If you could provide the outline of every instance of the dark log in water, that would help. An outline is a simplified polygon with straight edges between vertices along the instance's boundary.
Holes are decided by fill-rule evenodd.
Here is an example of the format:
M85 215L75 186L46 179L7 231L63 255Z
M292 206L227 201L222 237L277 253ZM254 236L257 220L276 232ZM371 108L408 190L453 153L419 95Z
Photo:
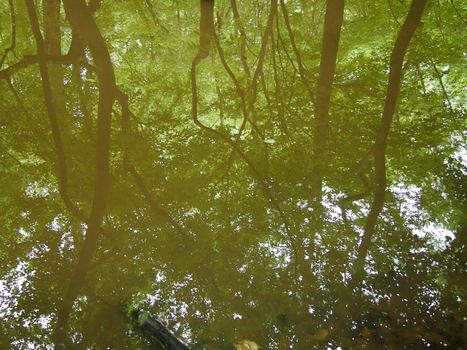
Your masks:
M147 312L140 310L136 310L133 312L133 316L138 325L144 333L150 337L152 341L153 341L159 345L165 350L189 350L188 346L180 340L165 326L163 322L156 317L152 316Z

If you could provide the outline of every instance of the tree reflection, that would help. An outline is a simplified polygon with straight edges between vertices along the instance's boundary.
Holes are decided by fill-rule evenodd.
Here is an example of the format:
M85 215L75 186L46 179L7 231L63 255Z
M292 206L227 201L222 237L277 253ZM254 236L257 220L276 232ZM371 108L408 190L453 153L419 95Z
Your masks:
M141 310L157 317L192 349L319 349L464 349L466 341L466 185L463 55L463 12L455 3L395 2L368 4L356 1L274 1L249 3L233 1L127 1L123 2L28 0L23 4L11 1L0 4L0 20L11 25L1 28L0 91L1 224L0 273L0 347L8 349L142 349L157 348L130 315Z

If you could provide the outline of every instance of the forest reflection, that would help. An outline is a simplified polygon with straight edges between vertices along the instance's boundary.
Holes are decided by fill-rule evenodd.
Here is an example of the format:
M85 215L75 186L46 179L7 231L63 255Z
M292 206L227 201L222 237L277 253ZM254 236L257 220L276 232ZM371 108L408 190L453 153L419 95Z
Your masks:
M465 75L465 10L454 2L403 1L373 2L334 0L279 0L247 2L220 0L180 1L11 0L0 3L0 46L0 209L0 349L186 349L220 349L250 350L265 349L465 349L467 340L466 210Z

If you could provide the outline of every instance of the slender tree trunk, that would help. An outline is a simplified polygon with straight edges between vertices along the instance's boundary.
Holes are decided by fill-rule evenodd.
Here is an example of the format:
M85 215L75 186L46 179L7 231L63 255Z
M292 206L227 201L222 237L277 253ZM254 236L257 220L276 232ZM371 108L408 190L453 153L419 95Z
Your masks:
M60 20L60 0L43 0L43 8L44 30L44 44L46 53L50 55L61 55L61 43Z
M46 55L61 56L61 37L60 14L60 0L42 0L43 9L44 41ZM47 63L49 74L53 98L59 124L65 126L61 129L65 132L69 130L66 118L66 112L64 96L63 73L62 63L52 62Z
M200 41L198 54L199 60L206 58L209 54L211 42L213 37L214 29L214 0L200 0Z
M387 140L396 106L397 100L399 93L401 80L403 75L403 64L404 58L411 40L420 22L427 0L413 0L409 11L404 23L401 28L391 55L389 65L389 73L386 97L380 126L376 138L373 149L373 153L375 165L375 189L370 211L365 224L363 237L359 247L352 280L353 285L358 284L362 276L364 263L375 229L378 217L383 207L385 198L385 193L387 185L386 172L386 150Z
M319 73L318 84L316 93L315 114L315 121L313 147L313 152L314 160L312 178L312 194L315 211L322 211L321 207L323 179L327 161L327 150L329 127L329 109L332 86L336 65L337 55L344 10L344 0L328 0L326 8Z
M250 83L251 74L250 72L246 54L246 33L242 22L240 16L238 9L236 0L231 0L231 5L233 16L235 20L236 25L240 35L240 42L241 60L242 64L246 77L246 85L248 86Z
M67 337L68 321L74 302L83 286L91 260L97 247L99 230L105 213L109 188L110 177L109 170L109 154L112 107L116 90L114 71L106 44L92 16L92 12L86 4L85 0L63 0L69 22L79 33L84 42L89 48L95 62L99 84L99 96L95 151L95 176L93 201L85 239L80 251L77 264L74 270L67 290L58 313L58 317L54 335L55 349L62 349L65 345Z

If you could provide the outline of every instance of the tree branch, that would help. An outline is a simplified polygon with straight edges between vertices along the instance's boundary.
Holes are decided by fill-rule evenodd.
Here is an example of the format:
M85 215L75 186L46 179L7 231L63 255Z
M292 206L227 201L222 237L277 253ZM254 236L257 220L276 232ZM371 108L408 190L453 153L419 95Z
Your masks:
M14 50L16 46L16 18L14 4L13 0L8 0L9 4L10 11L11 25L11 41L10 45L6 48L5 49L3 54L0 60L0 68L2 67L5 60L9 52L14 52Z
M286 233L289 239L289 243L294 254L295 270L297 272L298 251L293 237L290 231L290 226L287 219L278 202L271 192L269 185L258 170L254 164L239 147L238 143L230 139L230 137L217 130L204 125L198 118L198 97L196 75L196 69L201 60L206 57L205 47L201 46L202 42L200 39L200 47L198 53L192 61L191 72L192 107L192 118L195 124L205 131L229 144L232 148L248 166L259 183L261 191L270 202L275 210L276 210L284 223ZM253 84L257 84L254 82L258 79L260 72L260 68L264 59L266 47L266 41L263 36L263 43L260 52L260 59L257 66L252 83ZM265 30L265 35L269 36L268 32L272 29L272 23L275 13L273 8L277 6L276 0L272 0L272 8L268 20L268 29ZM202 2L206 0L201 0Z

